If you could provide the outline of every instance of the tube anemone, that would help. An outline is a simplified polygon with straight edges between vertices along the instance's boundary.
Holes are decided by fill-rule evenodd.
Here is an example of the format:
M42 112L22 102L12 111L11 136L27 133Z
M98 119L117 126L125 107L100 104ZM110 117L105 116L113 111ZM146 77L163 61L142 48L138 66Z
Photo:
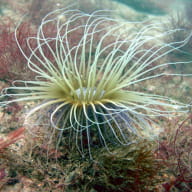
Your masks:
M109 150L110 145L116 144L127 145L134 142L132 136L154 136L153 126L154 124L152 119L156 116L165 116L176 111L183 112L187 112L187 105L175 101L168 97L140 92L133 89L134 85L149 80L169 75L181 75L179 74L169 74L159 69L165 68L165 66L180 64L183 62L174 63L168 62L160 63L165 56L187 42L187 38L182 42L163 43L162 39L180 29L149 35L151 31L160 30L161 24L150 24L146 25L139 31L130 34L130 30L129 26L134 22L120 22L103 15L101 11L88 15L77 10L69 10L59 9L48 14L44 17L38 29L36 37L31 37L26 40L31 53L30 55L26 55L17 39L17 28L15 32L16 41L21 51L27 60L28 68L36 74L35 80L23 81L15 81L13 86L3 90L2 96L11 96L12 100L1 102L2 105L6 105L12 102L27 101L39 101L40 103L30 110L26 115L26 122L29 122L29 118L42 110L41 114L49 117L49 121L53 129L58 130L59 139L60 141L64 133L69 134L69 140L76 145L82 155L89 153L91 157L91 147L100 146L104 146ZM146 48L145 45L155 42L150 48ZM46 32L51 29L51 33Z

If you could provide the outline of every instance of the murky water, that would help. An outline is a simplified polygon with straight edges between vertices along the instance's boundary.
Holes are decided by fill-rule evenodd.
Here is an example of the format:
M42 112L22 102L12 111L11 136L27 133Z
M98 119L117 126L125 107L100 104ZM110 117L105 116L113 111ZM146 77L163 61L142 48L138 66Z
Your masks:
M86 192L101 191L168 192L183 191L190 192L192 188L192 123L191 111L192 95L192 25L191 21L192 13L192 2L188 0L79 0L29 0L0 0L0 86L1 90L0 105L0 191L4 192L13 191L58 191L81 191Z

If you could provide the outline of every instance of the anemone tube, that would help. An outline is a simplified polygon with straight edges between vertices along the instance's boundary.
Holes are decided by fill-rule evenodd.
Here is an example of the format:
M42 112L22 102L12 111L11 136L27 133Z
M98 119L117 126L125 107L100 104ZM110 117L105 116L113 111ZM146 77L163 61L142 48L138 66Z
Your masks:
M153 118L157 117L170 115L174 112L186 112L188 109L188 105L176 101L170 98L164 96L146 93L132 90L133 85L139 84L145 81L159 78L163 76L171 75L182 75L180 74L170 74L160 70L170 65L176 65L183 62L165 62L159 63L166 55L182 46L187 42L188 38L180 42L163 43L162 39L168 35L170 35L181 29L177 29L163 32L156 35L149 35L150 31L162 29L160 23L144 25L139 31L130 33L129 24L134 24L134 22L117 21L107 16L106 12L98 11L88 15L78 10L71 10L59 9L47 14L42 20L35 37L29 37L27 40L28 47L31 51L31 55L26 55L17 39L17 28L15 31L15 37L19 48L27 60L28 68L36 74L35 80L22 81L16 80L12 87L6 88L2 91L2 97L6 96L12 99L2 101L0 105L7 105L12 102L35 101L39 102L36 106L27 112L25 118L25 124L30 123L30 118L38 114L45 117L48 115L49 122L53 129L58 131L59 138L58 143L62 138L64 133L69 132L69 141L75 144L81 155L89 154L92 159L91 148L95 146L103 146L110 152L110 145L128 145L136 141L131 139L133 135L140 137L154 137L153 126L154 125ZM47 26L54 26L52 34L48 36L46 30ZM149 48L145 48L145 44L156 41L156 43ZM31 45L31 41L35 42L35 47Z

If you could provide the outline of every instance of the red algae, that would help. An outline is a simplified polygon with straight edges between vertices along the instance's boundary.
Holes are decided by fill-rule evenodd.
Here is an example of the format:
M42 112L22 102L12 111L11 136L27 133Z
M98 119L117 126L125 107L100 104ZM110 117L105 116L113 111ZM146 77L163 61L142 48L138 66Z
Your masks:
M12 144L16 142L18 140L24 138L24 135L25 127L20 127L22 128L19 128L9 133L5 138L5 139L0 138L0 152L1 154L3 150L8 147Z
M0 79L7 82L11 82L18 77L22 78L22 76L27 76L26 65L26 60L23 56L17 45L15 38L14 32L13 28L15 28L15 22L12 20L8 18L5 22L1 23L0 30L0 56L1 60L0 67ZM32 35L34 33L33 32L32 28L28 22L25 22L20 25L17 32L17 37L23 49L25 49L28 54L29 52L27 45L26 38Z

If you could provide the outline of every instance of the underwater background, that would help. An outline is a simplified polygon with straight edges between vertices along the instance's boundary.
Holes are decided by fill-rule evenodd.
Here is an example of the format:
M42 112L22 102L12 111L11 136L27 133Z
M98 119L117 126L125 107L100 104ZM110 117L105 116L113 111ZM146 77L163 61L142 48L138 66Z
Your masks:
M57 0L0 0L0 86L1 92L0 103L0 192L7 192L192 192L192 187L192 93L192 0L187 0ZM73 102L67 104L65 108L60 107L60 103L53 104L53 108L43 109L37 114L35 106L46 105L43 100L42 104L37 100L18 100L14 97L24 94L23 98L36 96L36 85L32 92L28 87L21 94L19 86L23 87L23 84L30 87L30 83L44 78L35 75L36 71L55 71L54 67L47 68L40 63L45 60L54 63L58 55L65 55L69 62L95 61L96 55L99 49L98 44L103 48L97 66L102 77L98 76L98 81L102 80L103 76L110 77L114 67L117 71L121 70L114 64L119 58L124 57L119 62L127 59L130 63L122 71L120 79L138 62L142 69L138 77L142 78L140 83L131 84L126 90L145 94L139 95L133 95L131 102L142 103L133 105L131 113L124 112L123 107L113 94L110 98L113 102L101 108L94 103L96 107L83 109L78 108L83 102L73 109ZM82 88L74 87L76 96L69 94L72 99L83 100L91 89L91 95L100 98L104 96L116 78L115 71L107 87L98 94L96 87L90 87L85 83ZM55 49L51 43L56 37L66 41L61 49ZM111 67L108 73L102 71L110 55L114 57L111 61ZM66 127L70 127L74 120L83 126L76 125L73 131L63 131ZM53 86L46 92L51 95L53 89L59 96L63 94ZM81 66L68 70L67 77L72 79L71 71L80 70ZM33 116L26 120L27 111L34 112ZM146 81L143 71L144 67L150 77ZM82 66L84 71L92 69L91 65ZM64 10L65 15L59 15L55 10ZM135 55L130 61L124 54ZM58 16L64 24L56 23ZM118 119L110 110L120 114ZM62 39L61 34L65 35L67 30L69 35ZM72 117L73 111L78 111L77 116ZM89 124L94 121L98 121L94 127ZM154 95L149 98L143 99L148 94ZM50 20L54 25L46 25ZM82 58L79 53L86 52ZM135 109L139 108L139 113L135 113ZM131 53L135 48L137 54ZM170 110L172 105L177 107ZM147 103L147 101L154 101L154 103ZM116 29L110 33L111 28ZM106 117L100 115L107 113ZM75 77L71 82L76 82ZM58 58L62 61L66 58ZM95 110L99 115L95 116ZM30 62L36 64L31 66ZM87 42L88 47L84 47ZM171 105L166 103L170 101ZM63 129L59 130L62 125Z

